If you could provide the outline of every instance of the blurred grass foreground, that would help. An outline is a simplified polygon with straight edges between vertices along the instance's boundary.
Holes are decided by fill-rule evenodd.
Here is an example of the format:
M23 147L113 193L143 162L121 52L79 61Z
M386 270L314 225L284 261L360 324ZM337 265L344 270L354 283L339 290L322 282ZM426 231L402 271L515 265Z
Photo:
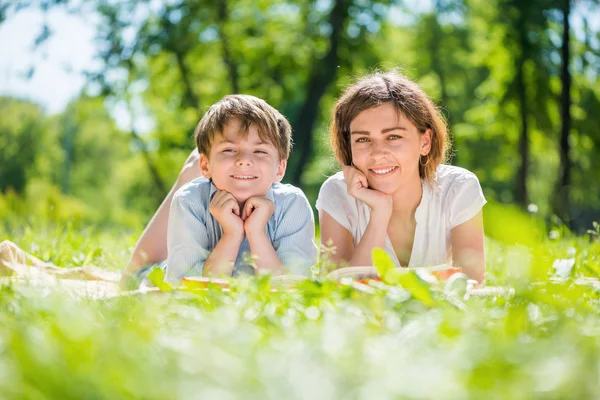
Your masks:
M488 285L512 288L485 296L466 296L461 284L429 285L419 281L405 286L381 283L366 285L306 281L293 291L273 291L268 277L234 281L228 292L217 286L202 290L159 292L96 299L70 291L63 285L47 286L5 280L0 287L0 399L146 398L217 399L257 398L268 399L396 398L463 399L476 398L521 399L596 398L600 390L600 287L596 278L600 275L600 244L597 231L587 236L572 236L566 228L556 227L548 234L532 216L491 203L487 212ZM92 264L116 271L126 262L136 234L82 224L3 216L0 236L14 241L27 251L66 267Z

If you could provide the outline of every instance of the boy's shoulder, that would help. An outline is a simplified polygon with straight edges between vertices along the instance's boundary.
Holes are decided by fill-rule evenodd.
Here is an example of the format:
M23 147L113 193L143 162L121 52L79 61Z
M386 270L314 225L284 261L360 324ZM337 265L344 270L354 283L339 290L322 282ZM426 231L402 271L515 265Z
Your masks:
M272 184L272 190L274 201L288 199L290 200L297 197L306 198L304 192L299 188L293 185L280 183L277 182Z
M173 198L183 202L190 202L193 200L193 204L200 204L204 202L198 200L206 199L209 203L210 197L212 184L210 180L204 177L200 177L184 184L176 191Z

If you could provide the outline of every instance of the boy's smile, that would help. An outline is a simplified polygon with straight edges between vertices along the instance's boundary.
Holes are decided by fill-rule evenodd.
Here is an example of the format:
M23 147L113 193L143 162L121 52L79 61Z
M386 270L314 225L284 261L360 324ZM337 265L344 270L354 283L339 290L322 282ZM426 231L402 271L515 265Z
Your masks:
M212 178L213 182L217 189L226 191L232 194L241 205L249 198L255 196L264 196L274 182L278 182L282 179L285 172L286 160L280 160L279 153L273 144L264 142L260 139L257 129L254 125L249 125L246 138L242 134L243 130L242 121L237 118L231 118L224 127L222 134L216 135L208 156L200 154L200 168L205 178Z

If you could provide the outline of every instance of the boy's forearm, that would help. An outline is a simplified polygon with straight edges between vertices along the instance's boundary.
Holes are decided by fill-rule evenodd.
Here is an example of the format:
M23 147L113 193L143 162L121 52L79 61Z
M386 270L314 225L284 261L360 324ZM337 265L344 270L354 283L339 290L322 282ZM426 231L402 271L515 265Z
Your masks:
M270 271L274 275L282 274L284 271L281 261L275 250L271 241L263 231L261 233L248 235L248 240L252 256L255 257L256 270Z
M231 276L240 246L243 240L243 235L229 235L225 234L221 238L205 262L202 274L204 276L209 276L218 277L223 275L226 276Z

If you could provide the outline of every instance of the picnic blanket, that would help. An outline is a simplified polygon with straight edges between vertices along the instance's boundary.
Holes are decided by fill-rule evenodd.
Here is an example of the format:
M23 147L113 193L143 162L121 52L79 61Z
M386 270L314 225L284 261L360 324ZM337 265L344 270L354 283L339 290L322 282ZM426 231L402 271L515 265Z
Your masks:
M70 268L61 268L51 263L45 262L26 252L10 241L2 241L0 245L0 285L13 284L29 285L40 289L51 288L63 289L70 294L93 298L105 298L118 296L124 293L119 287L118 283L121 277L121 273L106 270L95 266L90 266Z

